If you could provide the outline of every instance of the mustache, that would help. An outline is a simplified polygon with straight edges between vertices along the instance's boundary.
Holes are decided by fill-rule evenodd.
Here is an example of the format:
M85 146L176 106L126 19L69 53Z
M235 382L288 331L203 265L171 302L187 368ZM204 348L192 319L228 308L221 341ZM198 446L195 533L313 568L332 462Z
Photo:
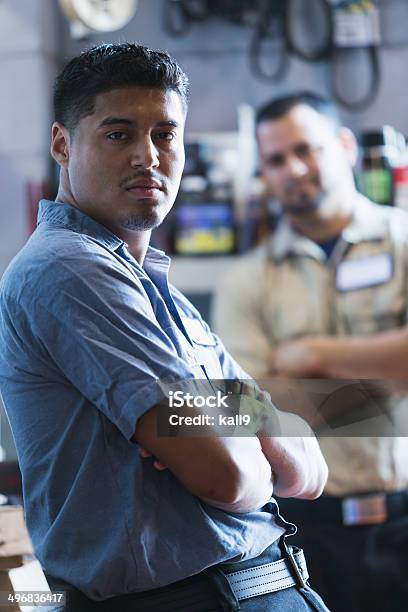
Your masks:
M304 185L311 184L318 187L320 186L320 182L318 177L316 176L308 176L310 177L305 177L301 179L290 179L287 183L286 187L289 189Z
M132 183L137 180L141 179L145 179L155 181L164 189L166 186L166 182L160 174L154 172L148 171L140 171L126 177L122 179L119 185L120 188L125 188Z

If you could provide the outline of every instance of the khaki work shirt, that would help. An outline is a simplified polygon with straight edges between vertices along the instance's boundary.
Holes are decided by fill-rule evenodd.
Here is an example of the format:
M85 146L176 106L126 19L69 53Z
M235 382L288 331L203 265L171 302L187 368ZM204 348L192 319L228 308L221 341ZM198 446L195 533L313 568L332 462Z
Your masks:
M274 347L287 340L310 335L364 336L404 326L407 322L408 268L408 214L401 210L377 205L358 195L353 220L344 230L329 259L319 245L295 232L283 217L274 234L251 253L240 258L221 281L214 300L213 317L214 327L233 356L250 375L259 380L265 378L272 362L272 352ZM357 492L399 490L408 486L408 438L392 436L370 436L363 430L362 437L322 437L320 443L330 471L326 492L333 495L345 495Z

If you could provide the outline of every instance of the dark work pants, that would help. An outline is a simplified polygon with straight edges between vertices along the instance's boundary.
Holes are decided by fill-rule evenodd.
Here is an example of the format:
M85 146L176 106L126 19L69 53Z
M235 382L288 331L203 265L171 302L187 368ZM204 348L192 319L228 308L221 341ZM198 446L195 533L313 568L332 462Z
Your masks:
M302 588L294 587L238 602L233 594L222 571L235 571L278 560L283 557L279 544L275 542L261 555L255 559L233 564L218 565L197 575L162 588L140 594L121 596L100 602L93 602L75 589L47 575L51 590L65 590L67 594L67 604L63 612L113 612L117 610L121 612L226 612L231 611L256 612L329 612L319 596L309 587Z
M299 513L300 504L297 500L282 500L279 503L280 510L287 520L295 522L300 532L291 538L291 542L304 549L309 571L311 586L316 589L333 612L408 612L408 515L393 519L383 524L366 526L345 526L330 519L310 518L302 519Z

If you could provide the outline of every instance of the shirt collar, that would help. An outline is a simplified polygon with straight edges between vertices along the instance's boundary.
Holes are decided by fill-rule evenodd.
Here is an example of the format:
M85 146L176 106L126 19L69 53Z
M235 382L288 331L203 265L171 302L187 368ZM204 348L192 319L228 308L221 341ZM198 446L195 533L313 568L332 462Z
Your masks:
M387 229L384 211L381 207L371 202L363 196L358 193L352 221L342 232L341 237L344 241L353 244L365 241L369 241L382 239L386 235ZM316 243L308 238L297 233L291 226L287 219L283 216L279 222L277 228L269 241L269 253L272 259L279 261L292 254L297 255L305 255L323 261L326 259L324 252Z
M37 220L37 226L45 222L65 228L75 232L85 234L96 240L96 241L110 250L115 251L126 244L123 241L104 226L93 219L79 209L68 204L46 200L41 200L39 204L39 208Z
M284 259L290 255L310 256L312 258L324 261L325 255L322 249L314 242L308 238L297 233L291 226L285 217L282 217L279 222L277 228L269 240L269 253L272 259L279 261Z
M387 207L375 204L363 196L359 194L355 208L353 218L351 222L343 231L342 238L349 243L358 243L364 241L373 241L383 239L387 233Z
M39 203L39 209L37 219L37 225L46 222L63 227L75 232L85 234L91 237L100 244L112 251L127 251L127 244L104 226L77 208L65 203L61 203L42 199ZM156 270L158 266L164 274L167 274L170 264L170 258L162 251L152 247L148 246L144 261L143 268ZM127 257L131 257L129 253Z

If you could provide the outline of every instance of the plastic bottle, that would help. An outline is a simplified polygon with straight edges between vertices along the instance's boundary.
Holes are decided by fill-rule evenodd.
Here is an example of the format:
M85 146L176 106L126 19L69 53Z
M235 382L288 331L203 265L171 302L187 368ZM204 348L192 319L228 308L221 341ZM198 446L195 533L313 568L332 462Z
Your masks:
M394 205L408 211L408 151L404 135L402 133L398 133L399 155L399 159L397 165L394 169Z
M394 205L394 168L397 164L398 158L397 135L393 127L387 125L377 131L372 131L364 132L361 137L361 145L363 150L363 154L361 162L361 168L358 178L358 184L360 191L370 199L375 202L386 205Z

